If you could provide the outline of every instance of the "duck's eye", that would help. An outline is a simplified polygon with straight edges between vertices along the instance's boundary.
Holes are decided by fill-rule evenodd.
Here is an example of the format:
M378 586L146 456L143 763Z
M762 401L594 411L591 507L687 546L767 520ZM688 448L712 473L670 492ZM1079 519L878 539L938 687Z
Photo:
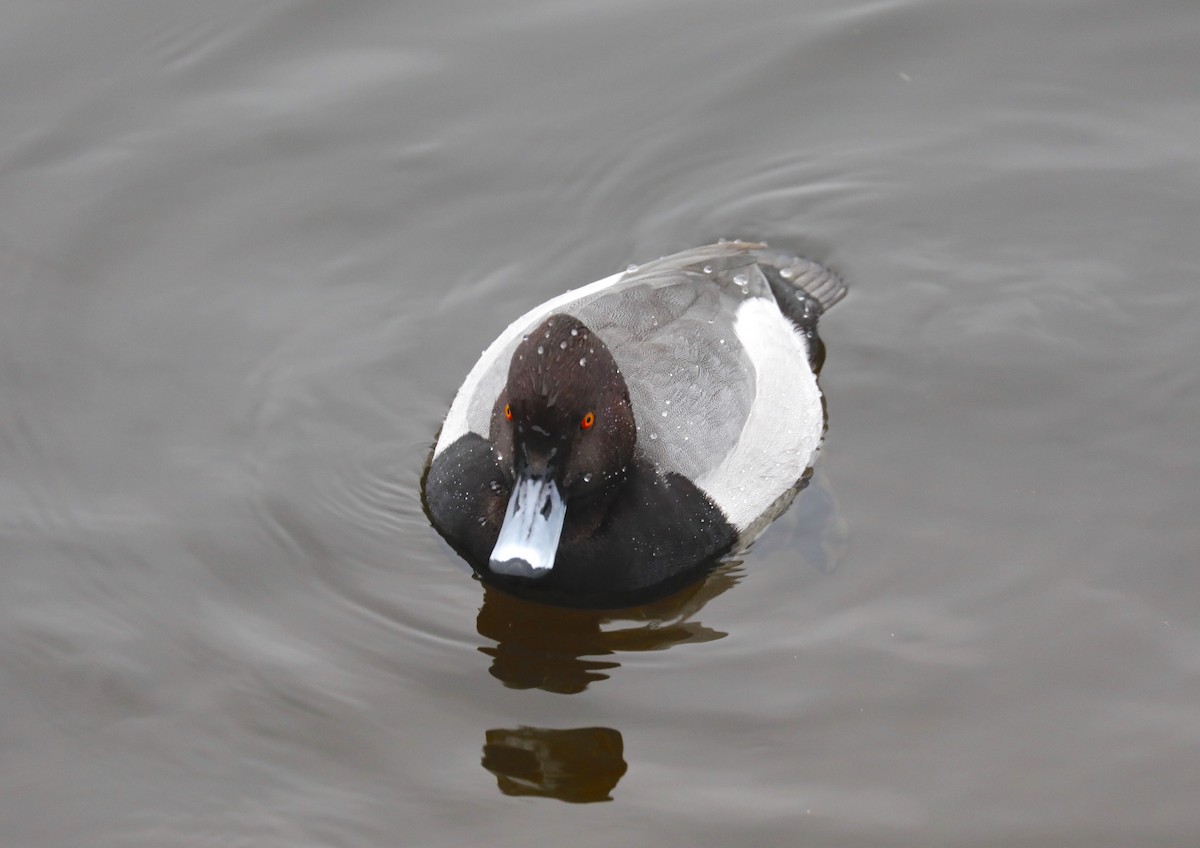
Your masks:
M589 410L582 419L580 425L582 430L587 430L591 429L595 422L595 415Z
M504 412L504 416L507 421L511 421L513 416L510 403L505 405Z

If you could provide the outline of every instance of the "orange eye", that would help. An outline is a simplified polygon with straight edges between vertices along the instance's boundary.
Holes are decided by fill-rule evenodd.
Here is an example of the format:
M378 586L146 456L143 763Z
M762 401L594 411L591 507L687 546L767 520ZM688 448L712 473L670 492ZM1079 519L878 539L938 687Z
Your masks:
M513 416L512 415L511 406L507 403L504 409L504 416L507 421L511 421Z
M585 415L581 421L581 429L588 430L595 424L595 417L593 413L589 411Z

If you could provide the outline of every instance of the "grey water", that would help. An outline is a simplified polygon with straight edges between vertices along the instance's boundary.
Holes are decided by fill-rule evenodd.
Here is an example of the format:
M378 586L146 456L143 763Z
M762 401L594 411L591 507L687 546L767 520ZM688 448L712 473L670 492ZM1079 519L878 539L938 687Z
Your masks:
M611 3L461 0L438 4L102 0L76 5L5 0L0 38L0 847L577 845L1193 846L1200 843L1200 11L1195 2L870 0ZM717 237L759 238L832 265L852 293L823 319L829 433L809 488L749 551L700 585L653 606L601 613L543 608L485 590L427 524L419 484L442 415L477 355L514 316L564 289Z

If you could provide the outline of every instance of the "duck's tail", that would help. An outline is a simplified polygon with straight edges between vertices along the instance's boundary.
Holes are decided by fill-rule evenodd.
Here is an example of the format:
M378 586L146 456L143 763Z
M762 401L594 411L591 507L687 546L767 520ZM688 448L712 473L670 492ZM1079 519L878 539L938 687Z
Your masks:
M803 305L799 311L807 315L814 313L818 316L828 310L845 296L848 290L845 284L834 272L816 262L784 252L765 249L757 251L756 260L768 280L782 310L799 323L801 316L794 315L797 305Z
M817 333L818 318L845 296L848 290L844 282L831 270L813 261L782 252L764 249L757 252L756 261L768 283L781 310L805 336L809 343L809 359L814 372L818 372L824 360L825 348Z

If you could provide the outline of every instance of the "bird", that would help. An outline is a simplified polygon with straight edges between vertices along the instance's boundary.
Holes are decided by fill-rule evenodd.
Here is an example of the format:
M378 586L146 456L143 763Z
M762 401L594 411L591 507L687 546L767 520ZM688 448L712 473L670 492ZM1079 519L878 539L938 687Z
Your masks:
M722 557L743 550L785 509L806 482L826 429L825 403L816 379L826 353L817 331L818 319L848 292L840 277L820 264L756 242L733 240L702 246L634 266L548 300L518 318L486 349L456 394L437 437L424 478L423 500L432 524L483 581L515 594L555 604L616 607L664 596L707 573Z

